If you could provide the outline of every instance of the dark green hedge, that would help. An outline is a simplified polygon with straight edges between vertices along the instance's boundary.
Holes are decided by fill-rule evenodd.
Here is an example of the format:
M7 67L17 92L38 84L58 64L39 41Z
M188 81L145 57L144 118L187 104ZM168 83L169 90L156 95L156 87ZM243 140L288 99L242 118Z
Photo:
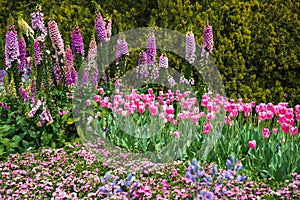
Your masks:
M72 27L77 21L82 30L86 49L93 33L95 33L93 21L93 16L98 7L104 15L111 15L114 21L113 34L123 30L147 26L154 26L167 28L179 31L185 34L188 29L192 30L195 34L197 43L202 44L203 38L202 33L207 13L209 15L210 23L213 27L214 37L214 50L212 56L222 75L227 94L232 99L242 98L246 101L269 102L277 103L282 101L286 101L293 105L300 103L300 43L300 21L299 16L300 2L296 0L252 0L248 1L232 0L225 1L213 0L192 1L182 0L173 1L169 0L114 1L104 0L99 7L94 1L74 0L60 1L45 0L35 1L30 0L16 1L1 0L0 5L0 28L1 60L3 60L3 54L7 19L10 13L16 17L16 12L20 11L24 13L26 21L31 24L30 15L37 3L41 4L46 17L46 23L51 15L57 22L67 44L70 40ZM180 65L182 61L170 58L173 64Z

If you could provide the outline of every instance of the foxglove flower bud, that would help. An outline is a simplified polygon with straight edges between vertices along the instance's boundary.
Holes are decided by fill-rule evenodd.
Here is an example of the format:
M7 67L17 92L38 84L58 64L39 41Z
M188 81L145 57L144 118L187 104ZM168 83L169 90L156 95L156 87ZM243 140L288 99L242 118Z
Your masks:
M168 58L166 54L162 54L160 57L159 63L159 67L162 68L168 68Z
M83 58L84 56L84 46L81 32L80 28L77 25L73 28L72 33L72 50L76 56L77 55L80 54Z
M203 50L207 50L210 53L212 53L213 47L213 37L212 26L208 25L207 25L205 27L204 25L204 29L203 33L204 37Z
M100 43L102 47L102 43L106 41L107 39L106 22L104 21L102 16L100 12L99 14L96 14L94 21L97 34L99 42L100 42Z
M192 32L188 32L186 35L186 51L185 58L191 65L194 62L195 58L195 53L196 49L195 42L194 34Z
M156 61L156 42L155 35L153 31L152 30L149 34L148 38L147 49L147 64L150 65L154 64Z

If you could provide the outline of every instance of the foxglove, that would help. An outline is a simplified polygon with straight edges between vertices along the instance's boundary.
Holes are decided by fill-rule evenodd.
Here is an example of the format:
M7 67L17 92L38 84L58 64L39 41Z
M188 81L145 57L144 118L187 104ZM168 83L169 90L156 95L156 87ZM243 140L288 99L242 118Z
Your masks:
M96 68L95 67L96 63L97 49L97 45L94 37L92 37L92 39L89 45L88 58L88 64L89 68L92 67Z
M38 6L36 12L31 14L32 22L32 27L34 30L38 30L42 33L41 34L37 39L41 42L44 42L45 38L47 35L47 29L45 27L43 18L44 14L41 11L41 6Z
M84 57L84 47L81 31L79 27L79 26L76 25L72 30L72 51L73 51L75 55L82 55L80 56Z
M66 62L64 70L66 83L68 86L75 85L77 81L77 73L73 65L73 58L72 51L69 46L68 46L66 50Z
M20 62L19 57L20 56L19 47L17 39L17 33L14 27L15 26L11 26L7 32L6 35L6 50L5 48L6 56L6 60L7 68L10 68L12 63L15 61L18 63Z
M195 53L196 49L195 42L194 34L192 32L188 32L186 35L186 51L185 58L191 65L194 62L195 58Z
M41 50L41 46L40 43L37 38L34 40L34 57L35 63L36 65L40 65L42 60L43 60L43 55Z
M117 63L120 59L122 55L129 55L128 45L126 41L125 42L125 38L119 38L117 41L116 57L116 61Z
M101 14L102 13L97 13L99 14L96 14L94 21L97 34L99 42L100 42L101 46L102 46L102 45L107 39L106 23L103 18Z
M147 51L146 50L147 54L147 64L150 65L154 64L156 61L156 42L155 35L153 31L151 31L148 36Z
M204 40L203 46L202 48L210 53L212 53L213 47L213 37L212 26L208 25L207 25L205 26L204 27L204 32L203 30Z
M111 36L112 36L112 19L109 19L106 30L107 30L107 41L109 41Z
M24 39L23 37L18 39L19 51L19 56L20 54L19 60L20 58L20 63L18 65L18 72L23 75L25 75L26 71L26 60L27 62L26 53L26 44Z
M58 56L62 56L65 57L64 44L63 40L60 33L58 29L57 23L55 21L51 20L48 23L49 30L49 34L52 44L53 48L55 49Z
M168 58L166 54L162 54L160 57L159 63L159 67L162 68L168 68Z

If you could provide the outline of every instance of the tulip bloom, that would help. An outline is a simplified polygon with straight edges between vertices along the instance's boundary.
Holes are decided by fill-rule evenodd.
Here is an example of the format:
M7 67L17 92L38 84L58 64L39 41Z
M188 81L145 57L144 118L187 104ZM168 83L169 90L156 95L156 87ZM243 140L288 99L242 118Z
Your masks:
M265 128L263 128L262 132L262 136L265 138L269 138L270 137L270 133L269 129Z
M255 149L256 147L256 141L254 140L250 141L249 140L248 145L250 149Z

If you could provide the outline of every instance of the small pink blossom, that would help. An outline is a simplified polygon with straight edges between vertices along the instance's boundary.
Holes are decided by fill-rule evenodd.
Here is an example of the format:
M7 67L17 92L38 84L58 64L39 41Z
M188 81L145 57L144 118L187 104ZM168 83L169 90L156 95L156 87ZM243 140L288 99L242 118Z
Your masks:
M256 147L256 141L254 140L250 141L249 140L248 145L250 149L255 149Z

